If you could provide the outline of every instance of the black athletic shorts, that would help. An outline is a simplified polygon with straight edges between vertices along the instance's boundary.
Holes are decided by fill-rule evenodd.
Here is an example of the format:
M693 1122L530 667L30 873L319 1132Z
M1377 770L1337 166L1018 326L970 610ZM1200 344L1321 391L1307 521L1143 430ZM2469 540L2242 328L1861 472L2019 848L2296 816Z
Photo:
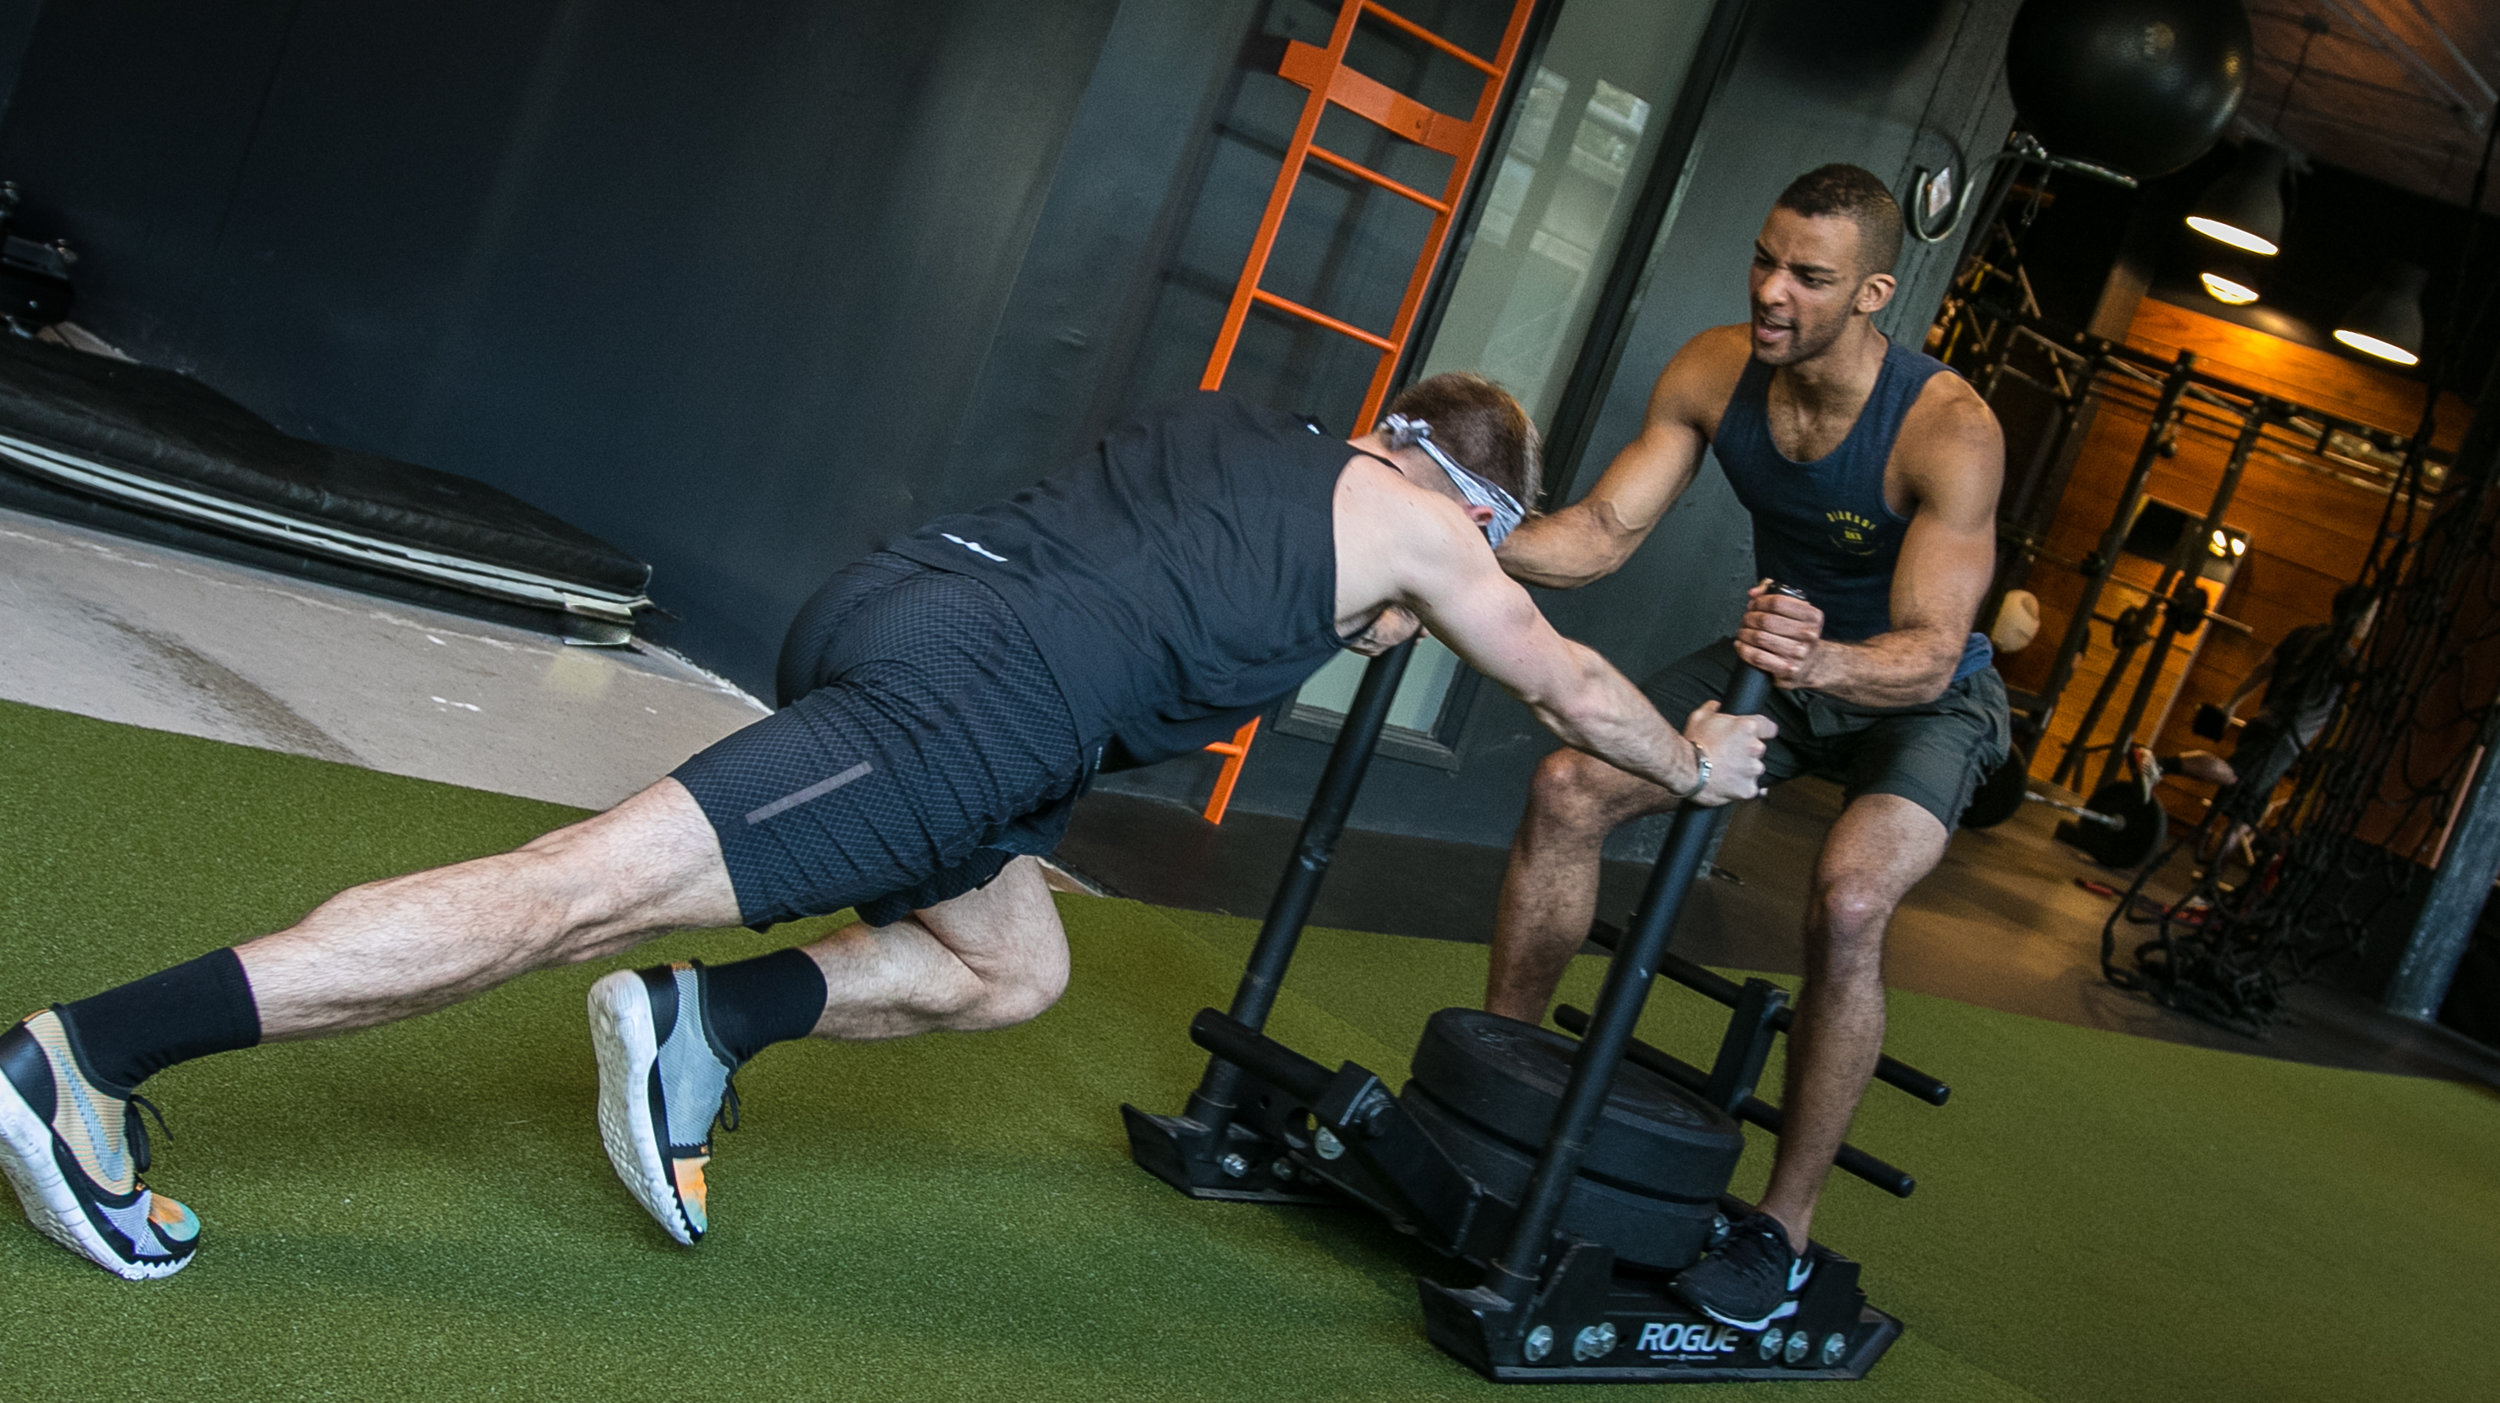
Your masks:
M1048 666L1008 605L984 583L880 552L837 572L799 612L785 641L779 673L784 708L704 750L673 771L714 825L744 921L754 928L851 907L871 925L883 925L985 885L1018 853L1043 854L1055 848L1089 773L1086 753Z
M1780 728L1766 748L1766 784L1810 772L1842 783L1845 803L1866 794L1892 794L1919 804L1952 831L1980 781L2006 757L2011 743L2010 720L2002 679L1991 666L1954 682L1932 703L1897 707L1863 707L1811 691L1772 690L1762 712ZM1675 662L1642 683L1642 689L1667 720L1680 728L1700 704L1723 696L1738 660L1732 640L1723 639Z

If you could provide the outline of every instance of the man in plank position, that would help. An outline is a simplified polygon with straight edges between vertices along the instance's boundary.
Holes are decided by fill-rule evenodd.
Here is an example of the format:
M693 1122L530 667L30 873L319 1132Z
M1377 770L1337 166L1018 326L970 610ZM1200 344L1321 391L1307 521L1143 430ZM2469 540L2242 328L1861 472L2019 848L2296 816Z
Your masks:
M1535 430L1514 400L1480 377L1445 374L1409 389L1374 433L1333 443L1306 422L1210 393L1174 403L1116 430L1068 471L1006 501L937 522L838 573L798 614L779 662L784 709L711 747L618 807L504 854L370 884L334 896L293 928L31 1016L0 1036L0 1160L36 1228L109 1270L135 1280L179 1271L198 1247L198 1218L139 1181L148 1158L132 1095L144 1078L176 1062L266 1041L329 1036L433 1011L542 967L611 955L669 929L772 923L854 907L861 920L816 943L736 963L612 972L590 993L602 1138L632 1194L681 1243L703 1235L709 1136L736 1067L773 1042L799 1038L867 1039L1005 1026L1035 1017L1057 1000L1068 974L1066 938L1033 860L1058 842L1075 798L1107 750L1143 762L1190 752L1293 689L1342 647L1377 652L1428 624L1459 654L1524 700L1557 735L1682 798L1711 805L1754 794L1768 723L1699 707L1681 734L1594 652L1558 637L1488 549L1522 517L1539 473Z
M1511 575L1539 585L1575 588L1619 569L1691 482L1711 447L1753 522L1758 575L1803 587L1806 602L1755 587L1737 633L1672 665L1643 688L1670 715L1717 691L1736 659L1766 670L1777 685L1765 713L1778 724L1765 780L1813 770L1846 784L1845 808L1820 852L1805 929L1807 966L1786 1066L1785 1128L1761 1211L1736 1225L1720 1250L1676 1278L1685 1300L1724 1323L1753 1329L1791 1313L1811 1267L1801 1256L1822 1185L1880 1051L1883 1026L1882 941L1896 903L1938 862L1969 795L2010 743L2005 697L1985 638L1969 631L1994 567L1994 510L2003 466L1999 430L1983 401L1941 363L1887 340L1870 321L1893 296L1901 213L1881 182L1859 167L1830 165L1801 176L1779 197L1757 241L1750 281L1751 322L1708 329L1681 348L1655 383L1643 428L1580 502L1524 525L1499 551ZM1591 927L1604 837L1621 822L1678 804L1673 791L1588 753L1566 749L1542 763L1512 849L1498 916L1486 1008L1523 1021L1542 1021L1563 971Z

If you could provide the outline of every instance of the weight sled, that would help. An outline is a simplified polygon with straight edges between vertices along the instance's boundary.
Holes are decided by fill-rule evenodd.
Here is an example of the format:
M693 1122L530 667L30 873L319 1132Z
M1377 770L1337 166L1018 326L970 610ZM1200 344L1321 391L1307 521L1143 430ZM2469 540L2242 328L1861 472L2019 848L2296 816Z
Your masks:
M1178 1116L1122 1107L1135 1162L1192 1197L1275 1203L1339 1203L1368 1207L1445 1258L1446 1267L1418 1283L1428 1337L1438 1346L1498 1382L1660 1382L1863 1377L1900 1334L1901 1322L1866 1302L1857 1264L1818 1242L1808 1248L1816 1267L1792 1314L1759 1331L1720 1326L1671 1295L1672 1276L1697 1260L1745 1205L1724 1192L1743 1144L1739 1120L1778 1132L1781 1112L1754 1095L1772 1040L1786 1027L1785 992L1760 979L1740 987L1665 952L1672 923L1725 811L1680 809L1630 930L1621 934L1595 1014L1557 1012L1581 1040L1469 1009L1442 1010L1428 1022L1405 1087L1394 1094L1377 1073L1349 1062L1331 1071L1261 1032L1410 653L1404 646L1374 661L1359 688L1229 1013L1202 1010L1189 1035L1212 1054L1204 1079ZM1712 1067L1692 1067L1630 1036L1656 972L1689 984L1732 1010ZM1835 1164L1906 1198L1911 1177L1849 1145ZM1949 1095L1942 1082L1887 1058L1880 1078L1934 1105ZM1739 714L1758 709L1766 679L1740 668L1723 706Z

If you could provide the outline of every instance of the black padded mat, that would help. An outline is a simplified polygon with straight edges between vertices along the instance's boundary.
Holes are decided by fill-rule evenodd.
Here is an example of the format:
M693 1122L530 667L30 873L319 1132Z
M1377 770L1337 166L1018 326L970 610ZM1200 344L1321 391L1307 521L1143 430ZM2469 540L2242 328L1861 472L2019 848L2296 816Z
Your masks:
M293 437L204 384L176 372L86 353L41 341L0 335L0 432L175 486L416 548L555 578L613 594L640 595L652 574L647 563L501 490L467 477Z

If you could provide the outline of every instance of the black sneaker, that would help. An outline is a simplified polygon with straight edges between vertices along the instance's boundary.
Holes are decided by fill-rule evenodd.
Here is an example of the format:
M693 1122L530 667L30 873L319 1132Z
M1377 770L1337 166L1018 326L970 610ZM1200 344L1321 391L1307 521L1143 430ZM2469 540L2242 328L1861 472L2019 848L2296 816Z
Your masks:
M1722 1324L1745 1330L1759 1329L1798 1312L1798 1297L1811 1276L1812 1259L1792 1251L1785 1227L1768 1214L1753 1213L1731 1225L1726 1239L1715 1252L1673 1278L1669 1288L1686 1303Z

